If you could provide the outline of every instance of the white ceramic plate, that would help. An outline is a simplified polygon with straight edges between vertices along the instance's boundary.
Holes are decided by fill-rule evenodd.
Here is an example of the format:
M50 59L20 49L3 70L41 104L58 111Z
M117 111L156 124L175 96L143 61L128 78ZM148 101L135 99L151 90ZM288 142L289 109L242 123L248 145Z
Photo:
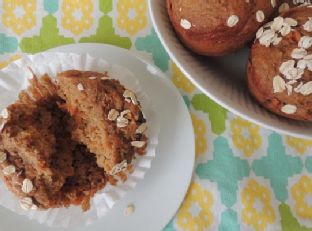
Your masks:
M195 157L195 152L194 135L191 121L189 113L179 93L169 80L154 66L135 56L128 51L112 46L96 44L75 44L59 47L50 51L71 52L81 54L88 53L92 56L102 58L111 63L115 63L126 67L136 74L144 91L148 93L159 115L160 128L159 143L157 147L157 154L155 159L152 163L152 167L147 173L144 180L138 184L136 188L125 196L122 200L118 201L113 209L102 219L89 226L69 230L74 231L122 231L126 230L147 231L159 231L166 225L175 214L184 198L191 180ZM60 231L66 229L52 229L29 220L25 217L19 216L3 208L0 208L0 230L22 231ZM124 210L130 202L135 205L135 212L129 217L124 216Z
M155 29L160 39L171 58L188 78L202 91L212 99L230 111L242 117L266 128L275 130L279 132L305 138L312 138L312 123L299 122L282 118L269 112L257 104L250 95L247 88L246 73L246 68L249 52L247 48L242 50L235 54L219 58L208 58L197 56L185 48L178 39L171 26L167 13L165 0L160 1L156 0L149 0L149 9Z

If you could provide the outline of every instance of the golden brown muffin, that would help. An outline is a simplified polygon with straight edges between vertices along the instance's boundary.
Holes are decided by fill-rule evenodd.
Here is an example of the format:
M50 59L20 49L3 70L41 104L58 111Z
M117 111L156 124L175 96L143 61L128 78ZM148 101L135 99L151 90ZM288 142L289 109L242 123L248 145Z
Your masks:
M279 8L279 13L283 13L287 11L291 8L297 7L300 6L305 6L311 4L312 2L311 0L283 0L282 3Z
M98 166L103 167L107 174L114 175L121 170L126 170L127 165L131 163L135 153L144 154L147 143L147 138L143 133L145 129L146 125L141 109L140 104L134 93L126 89L116 80L111 79L105 74L87 71L86 72L73 70L60 73L57 78L61 97L66 101L64 107L74 120L72 131L72 138L78 142L85 144L90 151L96 155Z
M230 0L199 0L195 2L191 0L167 0L167 7L170 19L174 28L182 42L189 48L196 53L203 55L214 56L219 56L233 52L241 48L249 41L254 38L255 34L259 27L269 20L280 4L280 0Z
M71 134L68 128L71 120L70 115L58 107L65 102L56 94L56 87L47 75L40 79L34 78L28 90L21 93L17 102L11 105L2 112L0 122L1 126L0 133L0 176L7 186L20 200L21 206L25 209L44 209L67 206L71 204L81 205L84 210L88 209L89 200L99 189L103 188L106 182L106 178L103 169L97 166L95 156L88 152L85 146L79 144L71 139Z
M310 5L305 7L297 7L283 13L272 22L259 29L255 43L252 48L248 68L248 83L251 94L266 108L277 114L293 119L305 121L312 121L312 25L312 9Z

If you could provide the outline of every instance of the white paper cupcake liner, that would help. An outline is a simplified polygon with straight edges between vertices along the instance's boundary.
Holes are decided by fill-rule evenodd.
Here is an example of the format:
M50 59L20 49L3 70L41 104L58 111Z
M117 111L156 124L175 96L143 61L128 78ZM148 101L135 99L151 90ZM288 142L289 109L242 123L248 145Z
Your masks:
M137 158L133 163L134 167L134 171L128 175L128 179L124 182L119 182L114 186L107 183L104 189L98 192L91 201L91 206L89 211L83 213L80 207L74 206L67 208L50 209L46 211L35 210L25 211L20 206L18 198L8 191L4 183L0 181L0 205L14 212L25 216L42 224L54 227L62 227L67 228L90 224L104 216L114 205L119 200L137 185L137 183L143 180L146 173L151 167L152 160L155 158L156 148L158 142L159 126L156 113L148 96L141 88L138 80L132 72L122 66L116 65L112 65L102 59L94 58L87 54L81 55L70 53L53 53L47 52L34 55L24 56L19 60L12 63L5 68L1 70L0 83L0 90L1 94L0 103L0 110L15 102L20 91L27 88L29 84L28 80L33 77L29 69L30 67L37 77L47 74L52 78L56 78L57 73L73 69L85 71L108 72L110 77L119 80L126 88L135 92L138 98L141 103L143 112L147 120L148 127L147 134L149 141L146 154Z

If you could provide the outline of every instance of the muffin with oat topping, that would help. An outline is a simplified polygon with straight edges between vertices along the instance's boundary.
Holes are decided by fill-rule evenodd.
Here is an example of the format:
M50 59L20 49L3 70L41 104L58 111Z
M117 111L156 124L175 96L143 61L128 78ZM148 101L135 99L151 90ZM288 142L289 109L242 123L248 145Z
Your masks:
M252 48L248 66L248 83L251 94L255 97L257 101L270 111L288 118L305 121L312 121L312 16L312 9L310 4L309 6L299 7L291 9L283 13L272 22L259 29L257 33L257 38Z
M308 5L312 3L312 0L284 0L282 4L280 5L279 9L279 13L283 13L289 10L291 8L296 7L300 6L299 7Z
M71 70L59 74L55 83L46 75L39 79L35 76L31 81L28 89L21 92L17 101L2 111L0 115L0 176L7 186L20 200L21 207L25 209L44 209L66 207L72 205L80 205L83 210L89 210L90 200L98 190L102 189L108 180L111 184L116 184L115 174L122 180L127 179L127 173L132 172L132 163L136 154L143 155L147 147L146 122L141 110L140 102L132 91L124 88L117 80L110 79L106 73Z
M133 92L123 87L117 80L111 79L105 74L87 71L83 72L81 71L71 70L59 74L57 78L58 82L60 95L66 103L63 106L70 114L73 119L72 129L72 136L74 140L87 146L90 151L96 155L97 162L98 166L103 167L107 174L114 175L122 170L127 168L127 165L131 163L135 153L144 154L147 143L147 138L144 134L146 126L146 122L142 113L139 101Z
M10 191L20 198L20 204L23 209L46 209L60 207L67 207L72 204L82 206L83 210L88 210L90 198L100 189L103 188L106 182L106 177L103 169L97 166L95 156L91 155L84 145L79 144L71 139L71 134L70 127L71 119L68 113L58 107L65 102L57 95L57 88L47 75L39 79L33 78L28 89L20 93L18 101L8 107L2 111L0 121L1 125L0 136L0 175Z
M197 54L213 56L218 56L230 53L236 51L244 46L248 42L253 39L258 28L268 21L280 5L281 0L234 0L228 1L206 0L193 1L189 0L167 0L167 9L172 24L179 37L185 45Z

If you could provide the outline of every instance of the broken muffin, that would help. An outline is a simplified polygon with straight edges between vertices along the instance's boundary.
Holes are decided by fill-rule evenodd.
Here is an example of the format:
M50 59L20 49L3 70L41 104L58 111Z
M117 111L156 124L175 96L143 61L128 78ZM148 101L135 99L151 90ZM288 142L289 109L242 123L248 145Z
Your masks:
M141 110L140 104L133 92L124 88L117 80L109 79L106 73L71 70L59 74L56 82L52 81L49 76L45 75L41 78L33 77L28 88L20 93L17 101L3 110L0 116L0 176L7 186L20 200L21 207L25 209L45 209L80 205L84 211L90 208L90 199L109 182L113 185L118 180L113 176L118 175L120 180L125 180L128 172L132 170L132 163L136 153L144 155L147 144L147 138L144 133L146 129L146 121Z

